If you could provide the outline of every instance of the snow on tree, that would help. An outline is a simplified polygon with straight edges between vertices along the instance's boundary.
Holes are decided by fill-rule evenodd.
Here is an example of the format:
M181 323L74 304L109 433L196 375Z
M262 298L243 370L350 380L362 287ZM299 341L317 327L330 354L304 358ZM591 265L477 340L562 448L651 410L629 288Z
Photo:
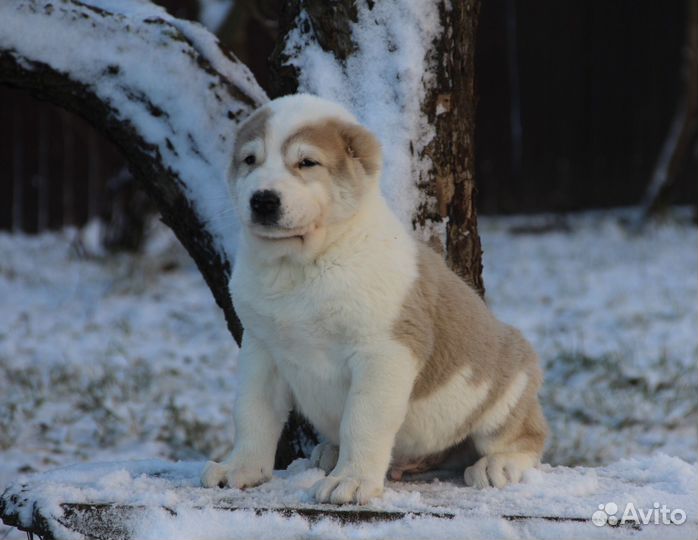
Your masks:
M0 82L28 91L39 98L51 101L86 118L119 147L142 186L157 203L164 222L170 226L196 262L227 318L229 328L239 342L242 330L233 309L227 285L235 249L235 221L225 176L236 123L268 99L247 68L228 52L221 49L215 37L198 24L177 20L155 5L135 0L54 2L46 0L21 0L0 4Z
M235 249L235 223L225 180L235 124L268 99L245 66L198 24L178 20L152 4L137 0L66 0L19 0L0 4L0 83L18 87L84 116L120 148L139 182L157 203L164 221L172 228L197 263L238 342L242 332L226 289ZM480 251L473 200L473 46L478 4L472 1L453 4L438 0L414 3L391 0L355 3L348 1L336 3L290 2L286 9L287 29L281 61L294 67L300 89L343 102L377 133L385 149L385 173L382 183L386 196L406 224L415 226L425 240L437 239L446 249L451 266L482 291ZM344 40L326 41L332 35L344 36Z
M309 92L342 103L376 134L383 145L385 161L382 189L391 206L408 227L414 227L423 240L444 251L451 267L483 294L481 253L474 202L474 123L475 119L474 50L479 7L479 1L450 2L443 0L412 2L389 0L374 2L293 0L287 3L281 26L285 36L275 55L278 93Z

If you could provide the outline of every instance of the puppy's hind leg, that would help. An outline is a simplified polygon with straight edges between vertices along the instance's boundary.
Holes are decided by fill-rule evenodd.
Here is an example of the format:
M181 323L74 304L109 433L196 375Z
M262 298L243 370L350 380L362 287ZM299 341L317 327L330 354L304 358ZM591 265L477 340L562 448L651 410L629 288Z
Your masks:
M536 466L540 461L547 433L547 426L537 396L533 396L533 400L522 418L518 416L512 416L509 422L493 433L473 433L473 440L477 449L482 456L476 463L465 470L464 477L466 485L479 488L490 487L503 487L508 484L519 482L524 472Z

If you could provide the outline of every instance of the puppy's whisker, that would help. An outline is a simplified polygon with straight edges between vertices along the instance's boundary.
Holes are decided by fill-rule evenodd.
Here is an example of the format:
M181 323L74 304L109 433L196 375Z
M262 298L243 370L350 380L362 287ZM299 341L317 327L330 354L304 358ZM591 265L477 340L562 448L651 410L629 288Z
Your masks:
M230 193L224 192L215 196L205 195L203 195L197 198L197 200L208 202L226 201L229 200L229 194Z

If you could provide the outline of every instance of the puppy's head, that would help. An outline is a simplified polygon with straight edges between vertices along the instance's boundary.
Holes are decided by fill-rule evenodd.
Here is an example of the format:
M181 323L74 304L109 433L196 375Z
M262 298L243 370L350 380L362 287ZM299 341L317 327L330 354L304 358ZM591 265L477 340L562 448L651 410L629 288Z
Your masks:
M230 170L231 191L246 235L260 247L279 255L308 254L321 248L329 228L347 221L356 214L365 198L378 181L382 166L380 145L375 137L358 123L354 117L339 105L311 95L293 95L273 100L256 111L240 126L236 136L235 151Z

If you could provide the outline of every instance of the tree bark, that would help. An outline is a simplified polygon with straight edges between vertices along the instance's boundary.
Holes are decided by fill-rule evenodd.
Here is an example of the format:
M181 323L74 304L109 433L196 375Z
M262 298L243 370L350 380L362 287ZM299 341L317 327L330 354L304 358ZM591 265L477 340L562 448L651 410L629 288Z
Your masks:
M430 88L423 107L428 119L436 125L436 136L426 148L425 155L431 158L433 168L425 189L433 190L436 204L431 208L426 207L421 210L421 219L427 219L435 212L434 221L447 219L445 244L447 264L484 297L484 285L482 277L482 251L477 225L474 153L475 115L477 100L475 84L475 45L480 5L479 0L465 0L460 2L452 2L450 11L444 3L440 4L441 17L444 30L439 41L435 46L435 53L438 59L436 84Z
M329 52L343 63L357 49L353 40L351 25L357 21L357 13L355 0L341 0L329 2L321 0L287 0L282 6L279 18L279 39L270 59L272 98L299 92L299 70L289 62L289 57L286 51L289 35L296 27L301 26L301 33L311 34L323 50ZM301 14L307 15L307 21L301 21Z

